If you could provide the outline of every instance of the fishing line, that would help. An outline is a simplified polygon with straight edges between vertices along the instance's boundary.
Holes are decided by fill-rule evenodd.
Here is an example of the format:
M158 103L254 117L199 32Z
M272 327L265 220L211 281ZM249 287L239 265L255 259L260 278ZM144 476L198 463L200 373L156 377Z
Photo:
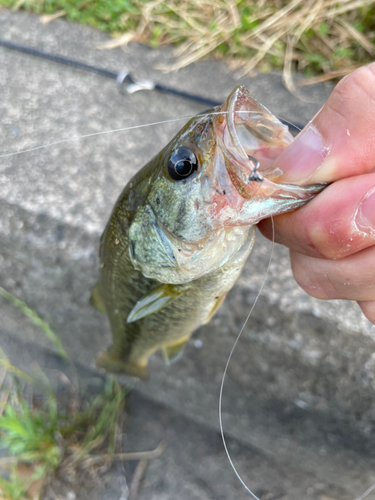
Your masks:
M221 382L219 397L219 419L220 431L224 448L230 464L237 477L248 493L256 500L260 500L249 488L244 481L235 466L229 452L224 432L222 418L222 404L224 385L228 368L235 349L251 315L260 296L264 287L270 268L272 262L275 242L275 229L273 217L271 215L272 231L272 244L270 256L267 268L264 277L257 295L253 304L242 326L229 354L223 374ZM363 494L354 500L364 500L371 492L375 490L375 482L371 487L366 490Z
M356 500L364 500L374 489L375 491L375 484L373 484L370 488L363 493L360 497L356 498Z
M299 126L298 126L292 122L277 115L273 115L277 118L285 125L289 125L296 129L299 132L303 131L301 130L303 129Z
M199 115L196 113L193 115L188 115L188 116L171 119L150 123L121 128L102 131L97 132L68 138L38 146L36 146L22 150L14 152L7 153L0 155L0 159L16 155L18 155L58 145L69 142L112 133L116 133L159 125L181 121L191 119ZM201 117L207 116L223 114L227 114L227 111L220 111L214 112L200 114ZM259 113L255 111L248 111L244 110L240 113ZM294 126L295 125L287 120L283 120L288 123Z
M57 141L43 145L37 146L23 150L4 154L0 155L0 158L10 157L11 156L25 153L57 145L65 143L76 140L112 133L120 132L153 126L163 124L180 121L187 119L193 118L198 115L194 114L194 115L183 117L173 119L150 123L116 129L107 130L84 135L69 138Z
M0 155L0 158L8 157L34 151L41 149L46 148L65 143L76 140L78 140L106 134L114 133L132 130L164 124L169 123L190 119L196 117L198 113L194 113L196 114L192 115L150 123L121 128L102 131L68 138L43 145L37 146L19 151L4 154ZM221 114L225 114L228 112L225 111L221 112L212 112L200 115L201 117L212 115ZM253 111L248 111L248 113L256 113Z
M66 57L59 54L48 53L37 48L21 45L8 40L0 39L0 46L42 58L50 61L93 73L115 80L120 91L130 94L140 90L156 91L195 101L213 107L221 104L221 102L213 99L174 88L148 80L140 80L133 77L126 68L119 72L110 70ZM282 123L288 123L294 128L298 130L300 126L281 118Z
M233 462L228 449L224 433L222 418L222 401L224 385L227 372L231 359L237 344L260 296L266 281L270 268L273 256L275 240L275 230L273 218L271 215L272 229L272 244L270 256L267 268L261 285L257 295L253 304L242 326L229 354L223 374L220 388L219 403L219 418L220 430L223 443L229 462L237 477L248 493L256 500L260 500L248 487L240 475Z

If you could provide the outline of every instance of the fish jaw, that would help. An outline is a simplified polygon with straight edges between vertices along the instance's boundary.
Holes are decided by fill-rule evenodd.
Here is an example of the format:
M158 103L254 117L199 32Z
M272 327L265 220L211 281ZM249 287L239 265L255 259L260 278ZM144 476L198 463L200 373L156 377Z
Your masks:
M264 178L259 181L250 181L251 187L254 191L254 195L243 203L241 209L236 212L234 217L232 213L230 218L225 221L226 225L253 225L270 216L275 216L292 211L302 206L314 197L326 187L326 184L315 184L303 186L299 186L290 184L276 184ZM221 218L225 218L224 212Z
M250 226L258 223L263 219L292 211L302 206L313 198L325 188L327 184L314 184L302 186L291 184L283 184L273 182L258 174L255 180L250 180L246 183L230 177L230 181L225 184L226 188L221 193L217 191L211 194L211 203L206 205L210 217L216 220L225 227L232 226ZM232 187L228 187L230 183Z
M262 219L291 211L305 204L324 188L326 184L317 184L306 186L276 183L283 171L273 167L274 161L282 151L292 143L293 139L286 126L281 123L274 115L252 97L245 87L240 86L235 89L221 108L222 113L215 118L214 126L217 137L216 152L210 169L207 169L202 178L206 183L201 188L211 218L226 226L257 224Z

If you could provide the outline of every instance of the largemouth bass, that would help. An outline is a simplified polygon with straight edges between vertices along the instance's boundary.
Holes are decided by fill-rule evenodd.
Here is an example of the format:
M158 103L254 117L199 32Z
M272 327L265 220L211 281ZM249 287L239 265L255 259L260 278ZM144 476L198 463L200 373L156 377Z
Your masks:
M113 337L113 345L96 359L97 366L113 373L122 373L146 379L148 358L160 348L169 362L179 356L193 331L210 320L239 276L254 243L255 226L261 219L296 209L320 192L324 186L320 184L305 186L286 185L275 182L281 173L272 167L273 161L293 140L287 128L264 107L254 99L244 87L240 86L234 90L223 105L193 118L178 133L171 142L133 177L119 197L101 239L100 252L100 276L91 298L92 305L109 316Z

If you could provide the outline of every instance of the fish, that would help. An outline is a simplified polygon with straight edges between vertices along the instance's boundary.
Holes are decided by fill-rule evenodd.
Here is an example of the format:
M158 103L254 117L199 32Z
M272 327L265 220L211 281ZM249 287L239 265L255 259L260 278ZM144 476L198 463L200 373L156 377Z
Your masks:
M100 271L98 283L93 290L90 301L95 308L108 316L112 332L112 345L96 359L97 367L111 373L124 374L146 380L148 376L148 359L154 352L161 350L167 363L180 359L186 344L194 331L211 320L239 276L254 244L255 226L261 219L291 211L305 204L324 188L323 183L302 186L278 183L277 179L283 172L273 166L274 159L294 140L289 130L243 86L238 86L223 104L192 118L163 149L130 180L118 198L100 241Z

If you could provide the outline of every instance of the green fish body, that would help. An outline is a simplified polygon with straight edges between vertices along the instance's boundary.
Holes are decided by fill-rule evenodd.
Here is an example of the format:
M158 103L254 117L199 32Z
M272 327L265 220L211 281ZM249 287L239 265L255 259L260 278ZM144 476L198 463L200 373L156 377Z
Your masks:
M254 225L263 218L292 210L304 204L322 189L323 185L299 186L278 184L271 181L281 174L272 169L272 161L293 141L287 129L242 87L237 87L222 106L192 119L159 154L132 178L119 197L101 239L100 252L100 276L91 298L92 305L108 315L113 335L113 345L96 359L97 366L113 373L121 373L146 379L148 358L157 350L162 350L167 361L177 360L193 331L210 320L239 276L253 246L255 234Z

